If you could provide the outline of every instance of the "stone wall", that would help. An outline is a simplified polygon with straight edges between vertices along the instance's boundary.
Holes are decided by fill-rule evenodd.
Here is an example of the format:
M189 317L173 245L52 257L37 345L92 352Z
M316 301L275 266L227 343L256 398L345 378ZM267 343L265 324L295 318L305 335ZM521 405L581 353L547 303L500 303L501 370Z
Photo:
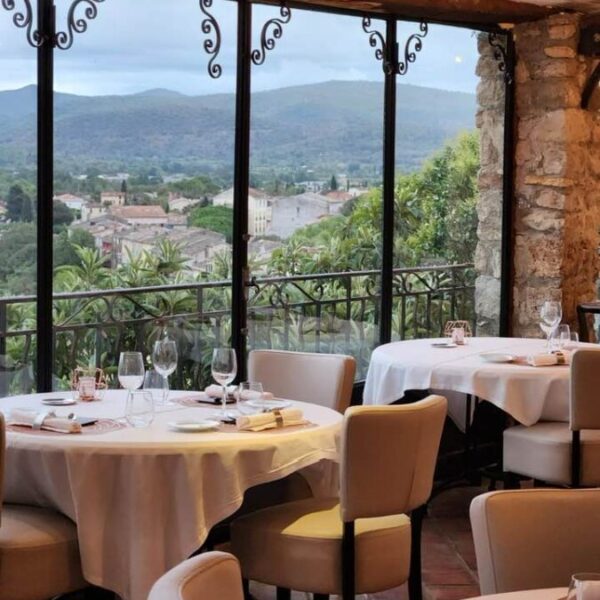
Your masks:
M513 335L540 335L539 308L545 299L558 299L562 301L565 322L575 325L577 303L597 297L599 229L600 223L600 117L599 111L581 110L580 105L582 89L593 67L592 60L577 55L580 17L576 14L554 15L543 21L519 25L514 30L517 53L516 79L518 131L516 153L516 195L513 312Z
M478 108L477 123L480 133L480 143L481 165L479 175L479 197L477 205L478 223L478 241L475 258L475 266L477 273L475 296L478 335L498 335L499 329L501 261L502 209L503 193L503 149L505 94L504 78L493 55L493 50L489 43L487 34L482 34L479 39L479 59L476 73L480 78L477 93Z

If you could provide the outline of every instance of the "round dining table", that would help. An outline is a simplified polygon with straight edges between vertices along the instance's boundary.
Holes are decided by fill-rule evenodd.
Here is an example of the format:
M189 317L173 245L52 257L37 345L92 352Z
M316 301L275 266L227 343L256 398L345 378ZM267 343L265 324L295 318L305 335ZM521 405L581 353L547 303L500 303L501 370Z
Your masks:
M100 418L99 422L77 434L60 434L7 425L7 439L4 502L44 506L60 512L76 522L84 577L91 583L110 590L127 600L145 600L153 583L165 572L186 558L202 545L212 527L235 512L241 506L245 490L256 485L282 478L301 469L316 495L330 495L337 482L337 466L342 415L333 410L314 404L293 402L294 407L302 409L306 424L258 432L241 432L233 425L222 425L219 430L196 433L182 433L171 430L168 423L179 420L196 420L213 416L216 408L197 403L190 392L170 392L169 404L157 407L154 421L147 428L133 428L124 421L126 392L109 390L103 399L55 409L58 416L74 412L77 416ZM0 409L10 422L10 410L22 408L49 410L40 400L62 394L34 394L0 399Z
M492 403L522 424L529 426L541 420L554 421L569 421L569 392L570 370L568 365L541 366L535 367L527 364L527 356L547 353L546 340L539 339L485 337L466 338L464 345L452 345L444 347L437 344L448 339L423 339L395 342L380 346L373 351L366 380L363 398L364 404L388 404L400 399L410 390L431 390L472 395ZM489 362L490 353L505 355L511 358L511 362ZM577 347L599 348L594 344L581 344Z
M493 594L471 598L468 600L565 600L568 592L568 588L549 588L545 589L537 589Z

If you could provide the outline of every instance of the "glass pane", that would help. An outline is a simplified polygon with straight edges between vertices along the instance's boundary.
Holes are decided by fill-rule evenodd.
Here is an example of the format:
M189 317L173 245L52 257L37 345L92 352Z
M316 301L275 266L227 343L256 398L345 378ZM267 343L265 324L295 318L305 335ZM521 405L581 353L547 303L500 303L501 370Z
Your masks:
M482 220L488 216L481 210L480 175L481 135L478 129L477 66L479 56L477 32L461 28L432 25L414 62L410 64L407 75L400 78L398 87L395 216L393 339L405 339L442 336L448 320L466 320L473 333L478 332L479 319L475 309L476 257L490 235L499 248L501 231L499 218L480 240ZM419 32L418 23L399 23L398 35L401 49L411 34ZM502 199L501 191L494 199L493 211L499 216ZM493 170L501 168L502 153L501 149ZM499 295L491 298L496 311L499 307Z
M126 350L142 350L150 369L152 343L166 332L178 344L179 364L171 379L171 388L192 389L209 384L212 346L229 343L231 283L231 208L216 205L212 200L231 185L233 171L235 52L235 3L216 3L214 10L222 29L223 45L219 59L225 74L217 81L208 76L199 4L151 2L152 10L140 11L136 0L100 4L97 17L68 52L57 52L56 59L55 298L56 355L54 369L57 386L68 386L72 369L102 367L115 387L119 352ZM67 18L61 13L59 24Z
M0 9L0 38L2 45L0 75L0 253L3 258L0 273L0 396L30 392L35 390L36 326L36 304L37 233L36 220L37 207L36 124L37 115L36 94L36 50L27 44L25 30L16 28L12 21L13 13Z
M381 267L381 179L383 106L383 74L380 63L376 61L359 18L295 10L274 51L267 54L265 64L253 69L251 188L249 192L250 268L254 281L249 300L249 348L272 348L353 355L358 361L357 379L365 376L371 351L378 344L379 271ZM256 45L262 24L278 13L276 8L256 6L254 20Z

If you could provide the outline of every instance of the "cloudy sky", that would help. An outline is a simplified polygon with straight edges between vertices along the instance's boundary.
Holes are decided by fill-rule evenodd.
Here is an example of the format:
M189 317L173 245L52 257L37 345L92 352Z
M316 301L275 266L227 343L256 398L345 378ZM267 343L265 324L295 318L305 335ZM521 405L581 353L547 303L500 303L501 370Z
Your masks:
M99 15L85 34L78 35L74 45L68 52L56 51L56 88L61 91L88 95L133 93L154 88L166 88L193 95L234 91L235 81L236 3L228 0L215 0L214 12L222 28L223 44L219 61L223 67L223 76L217 82L206 75L207 57L202 49L201 15L197 0L106 0L98 5ZM253 69L253 90L261 90L331 80L378 80L383 76L362 29L360 19L294 10L291 23L284 28L284 34L264 65ZM475 92L476 40L472 31L455 28L432 26L421 53L403 82L446 89ZM13 89L35 82L35 51L26 45L24 31L15 29L9 13L0 7L0 89ZM254 36L256 45L262 23L278 13L276 8L258 6L254 11ZM59 29L63 27L71 0L57 0ZM404 39L418 29L416 24L402 23L399 38Z

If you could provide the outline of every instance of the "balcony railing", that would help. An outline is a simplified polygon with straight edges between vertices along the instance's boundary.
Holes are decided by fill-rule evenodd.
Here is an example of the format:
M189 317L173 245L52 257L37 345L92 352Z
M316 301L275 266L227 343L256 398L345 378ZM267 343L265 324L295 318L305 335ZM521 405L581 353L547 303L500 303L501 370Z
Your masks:
M167 328L170 336L177 340L180 357L177 371L172 377L172 384L184 389L205 385L210 379L211 348L229 342L231 282L218 281L123 289L100 289L84 292L59 293L54 296L53 309L55 356L53 370L58 387L67 385L73 367L93 364L105 369L115 385L119 353L126 349L141 349L149 356L153 341ZM248 348L274 348L307 351L349 353L358 360L358 378L364 378L372 349L378 344L379 298L379 271L365 271L255 278L248 287ZM447 319L467 319L475 326L474 299L475 272L472 264L394 269L393 339L439 336ZM0 298L0 396L34 389L35 325L35 296Z

